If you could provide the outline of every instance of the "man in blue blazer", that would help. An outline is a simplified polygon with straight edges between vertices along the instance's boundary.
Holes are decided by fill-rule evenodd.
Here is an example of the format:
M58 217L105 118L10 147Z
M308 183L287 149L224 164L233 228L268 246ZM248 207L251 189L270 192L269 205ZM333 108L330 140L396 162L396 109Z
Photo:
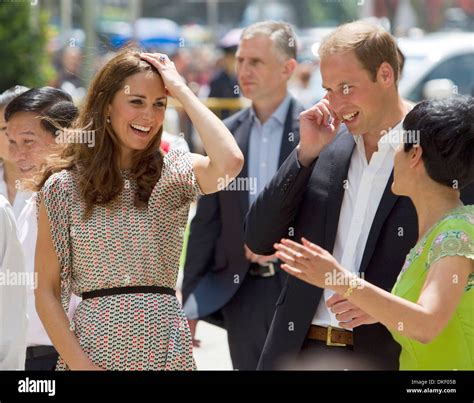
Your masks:
M193 328L196 319L202 319L219 324L226 328L233 367L240 370L255 370L274 313L276 301L286 277L273 256L268 257L252 254L244 244L243 222L250 204L269 181L299 141L299 115L304 109L287 91L287 83L296 66L296 40L292 29L287 23L264 22L251 25L243 31L236 57L236 72L243 95L252 101L252 106L223 121L235 137L245 157L245 165L239 176L225 189L215 194L204 196L199 200L196 214L191 224L184 271L183 290L184 310Z

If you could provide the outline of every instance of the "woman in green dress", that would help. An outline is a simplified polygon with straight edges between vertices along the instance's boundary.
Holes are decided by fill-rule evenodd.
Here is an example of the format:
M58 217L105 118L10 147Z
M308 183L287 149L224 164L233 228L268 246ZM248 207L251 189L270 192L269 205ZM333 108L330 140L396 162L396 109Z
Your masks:
M401 345L400 370L474 370L474 205L463 205L460 199L460 189L474 180L474 133L473 128L474 98L454 97L446 100L426 101L419 104L405 117L403 129L418 141L401 144L395 155L392 190L395 194L410 197L418 213L419 240L409 253L395 285L390 293L366 281L342 267L329 252L303 238L301 244L285 239L275 246L279 258L284 261L282 268L292 275L315 286L333 289L339 295L327 301L343 328L350 329L358 325L380 322L390 330L395 340ZM348 320L353 317L333 308L336 302L345 309L360 309L366 313L364 321Z

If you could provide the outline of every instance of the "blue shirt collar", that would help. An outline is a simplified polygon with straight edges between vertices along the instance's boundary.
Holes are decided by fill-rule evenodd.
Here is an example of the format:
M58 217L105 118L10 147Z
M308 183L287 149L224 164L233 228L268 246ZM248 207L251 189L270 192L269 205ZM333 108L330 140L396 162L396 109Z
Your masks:
M277 120L281 125L284 125L288 111L289 105L291 101L292 97L290 93L288 91L287 94L283 100L275 110L267 121L267 122L271 119L273 118ZM257 119L257 117L253 107L251 107L250 110L250 116L253 118Z

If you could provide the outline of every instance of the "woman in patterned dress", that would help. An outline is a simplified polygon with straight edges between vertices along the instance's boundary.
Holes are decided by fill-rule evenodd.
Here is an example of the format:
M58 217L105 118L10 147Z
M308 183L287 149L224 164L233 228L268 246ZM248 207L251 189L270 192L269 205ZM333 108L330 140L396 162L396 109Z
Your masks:
M36 295L37 311L60 356L56 369L101 370L195 370L189 327L174 292L183 237L190 203L200 195L214 192L239 173L243 164L243 156L232 135L220 120L200 102L186 85L166 55L142 53L129 49L121 52L106 64L94 79L75 126L77 130L68 131L65 140L69 144L61 154L49 160L39 184L38 210L39 222L36 261L38 284ZM164 156L159 147L168 93L183 105L201 138L208 157L177 150L172 150ZM71 322L66 318L65 310L72 292L83 298Z
M285 261L283 269L302 280L317 286L329 288L339 294L327 301L343 328L350 329L358 325L380 322L390 330L395 340L401 345L400 370L474 370L474 205L462 205L459 190L474 181L474 133L473 128L474 98L454 97L446 100L425 101L417 105L405 118L403 127L418 140L416 144L408 142L401 144L395 155L392 190L396 194L410 197L417 211L419 228L419 240L409 254L391 293L355 276L342 267L329 252L304 239L302 245L287 239L275 245L278 257ZM363 310L362 314L354 314L354 310Z

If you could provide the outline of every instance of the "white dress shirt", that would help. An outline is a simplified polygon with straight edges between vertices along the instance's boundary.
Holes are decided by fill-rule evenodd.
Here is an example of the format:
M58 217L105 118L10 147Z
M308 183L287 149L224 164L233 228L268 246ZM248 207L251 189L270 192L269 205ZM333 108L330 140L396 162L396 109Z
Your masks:
M22 190L17 190L17 192L12 206L15 218L19 219L18 218L22 211L25 206L26 202L31 196L31 192ZM0 159L0 195L3 195L8 201L8 189L7 184L4 177L5 172L4 171L4 163Z
M351 157L343 200L341 207L333 254L336 260L346 269L353 273L358 275L368 236L381 199L393 169L394 161L394 153L401 140L402 126L403 120L380 139L378 143L378 150L373 154L369 163L367 161L363 139L361 136L353 135L356 146ZM313 319L312 324L326 327L330 326L339 327L338 322L333 313L326 307L326 301L335 293L329 289L325 289Z
M0 195L0 370L24 370L25 366L26 340L27 316L27 286L24 280L25 269L21 245L18 238L16 226L12 208L6 199Z
M29 273L34 273L34 267L37 231L36 202L36 193L30 193L30 197L26 202L25 206L17 220L18 224L18 230L21 244L24 252L26 271ZM35 306L34 288L28 287L27 292L27 310L29 322L27 332L27 346L46 345L53 345L37 313ZM76 307L81 300L73 294L71 301L68 317L71 320Z

